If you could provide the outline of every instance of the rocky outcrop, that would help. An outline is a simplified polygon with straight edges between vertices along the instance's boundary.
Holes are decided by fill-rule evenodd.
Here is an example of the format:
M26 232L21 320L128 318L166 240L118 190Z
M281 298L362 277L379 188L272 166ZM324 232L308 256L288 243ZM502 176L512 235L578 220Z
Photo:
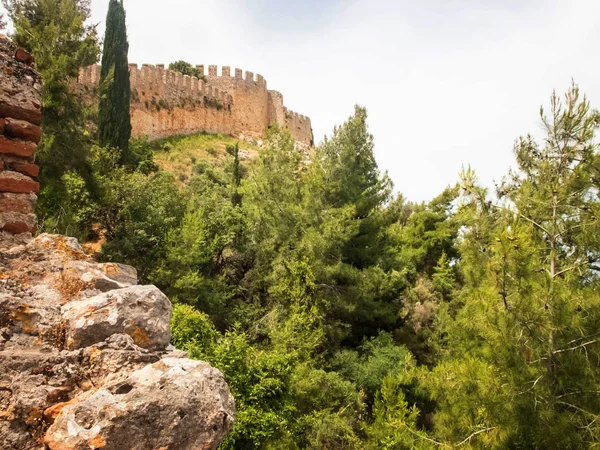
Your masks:
M230 429L234 419L234 403L223 375L206 363L187 359L185 354L169 346L171 305L168 299L154 286L138 286L135 269L124 265L95 263L84 254L75 239L44 234L26 244L0 250L0 440L2 449L48 449L55 450L96 449L147 449L158 450L215 449Z
M230 400L223 389L215 389L222 381L222 374L206 363L174 358L164 358L133 373L126 380L111 383L102 388L66 404L47 433L46 442L51 449L88 449L90 441L101 448L128 449L198 449L211 448L207 443L220 442L231 425L232 417L222 408L217 410L214 405L226 405ZM139 426L151 421L153 426Z
M138 286L136 270L126 265L96 263L86 256L75 239L45 234L31 240L36 225L35 206L39 185L33 178L38 176L35 154L41 135L40 77L32 68L33 59L27 52L16 48L5 36L0 36L0 449L5 450L39 449L64 450L94 449L117 450L141 449L156 450L216 449L233 424L235 411L233 399L222 374L205 363L187 359L185 354L169 346L171 309L169 299L154 286Z
M170 320L172 309L169 299L159 290L153 286L135 286L104 293L87 299L69 303L62 307L61 313L65 324L66 336L66 348L73 349L88 346L101 342L114 334L124 333L130 335L138 346L152 350L160 350L166 348L170 341Z

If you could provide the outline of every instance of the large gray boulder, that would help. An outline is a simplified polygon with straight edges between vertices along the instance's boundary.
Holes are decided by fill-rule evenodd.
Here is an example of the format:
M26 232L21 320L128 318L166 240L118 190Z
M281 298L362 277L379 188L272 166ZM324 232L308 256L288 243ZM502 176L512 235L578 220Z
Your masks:
M92 345L103 341L114 334L129 334L133 339L135 344L143 348L154 350L163 350L170 344L170 322L172 311L172 306L168 298L154 286L134 286L127 288L113 290L84 300L72 301L62 307L62 316L65 324L66 336L66 347L71 350Z
M198 449L209 450L216 449L233 423L234 405L222 374L207 363L174 358L165 358L131 374L126 380L106 386L64 407L54 423L48 430L45 437L45 442L51 450L74 450L96 448L107 450L129 449L134 450L160 449L194 450Z

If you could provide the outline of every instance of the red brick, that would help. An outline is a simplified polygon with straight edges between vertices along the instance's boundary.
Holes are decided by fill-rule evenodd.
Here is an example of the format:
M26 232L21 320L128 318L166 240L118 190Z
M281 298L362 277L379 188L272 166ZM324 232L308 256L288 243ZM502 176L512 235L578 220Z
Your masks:
M39 193L39 183L29 179L22 179L8 178L0 178L0 192L21 193Z
M0 158L0 171L3 170L4 170L4 163Z
M4 136L0 136L0 153L12 154L12 155L24 157L29 157L33 155L36 151L37 147L34 143L8 139Z
M7 212L19 212L25 214L30 214L34 213L35 209L35 204L26 196L20 195L12 197L4 197L0 198L0 213Z
M24 222L14 222L12 223L8 223L3 226L2 230L9 233L14 234L18 234L30 232L31 232L35 231L29 227L29 225Z
M16 49L15 58L18 61L26 64L29 65L33 64L34 60L31 54L21 48Z
M4 100L0 100L0 117L9 117L22 120L25 120L36 125L41 125L41 118L42 114L38 104L32 102L32 105L37 109L26 109L21 106L10 103Z
M12 163L11 166L13 170L29 176L32 177L37 177L39 174L39 168L38 166L34 164L30 164Z
M10 118L6 118L5 123L5 129L4 134L13 137L18 138L36 143L40 141L42 132L39 126L30 123L26 121Z

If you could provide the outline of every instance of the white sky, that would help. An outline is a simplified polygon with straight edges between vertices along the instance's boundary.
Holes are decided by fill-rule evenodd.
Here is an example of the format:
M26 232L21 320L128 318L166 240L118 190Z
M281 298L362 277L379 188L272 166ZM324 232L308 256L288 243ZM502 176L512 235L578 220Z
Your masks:
M194 64L228 65L264 75L270 88L282 91L287 108L311 117L317 142L350 115L356 102L367 107L371 132L375 137L377 159L381 169L389 171L397 190L413 201L429 200L455 181L462 166L471 164L486 185L503 177L512 161L512 142L523 133L539 134L539 105L546 104L553 89L564 93L573 78L596 107L600 99L600 0L297 0L125 0L130 47L130 62L158 64L183 59ZM103 32L108 0L92 0L93 18Z

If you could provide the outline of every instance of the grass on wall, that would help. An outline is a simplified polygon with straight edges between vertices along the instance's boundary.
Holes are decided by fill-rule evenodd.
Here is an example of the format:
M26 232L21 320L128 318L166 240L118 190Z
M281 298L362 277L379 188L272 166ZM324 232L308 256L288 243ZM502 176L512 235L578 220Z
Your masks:
M250 158L255 158L258 154L259 150L258 146L243 141L239 141L228 135L199 133L185 136L177 136L161 139L148 143L154 154L154 160L160 168L173 174L177 180L183 181L191 177L193 166L200 161L207 161L216 167L224 167L226 156L226 146L235 145L238 141L240 150Z

